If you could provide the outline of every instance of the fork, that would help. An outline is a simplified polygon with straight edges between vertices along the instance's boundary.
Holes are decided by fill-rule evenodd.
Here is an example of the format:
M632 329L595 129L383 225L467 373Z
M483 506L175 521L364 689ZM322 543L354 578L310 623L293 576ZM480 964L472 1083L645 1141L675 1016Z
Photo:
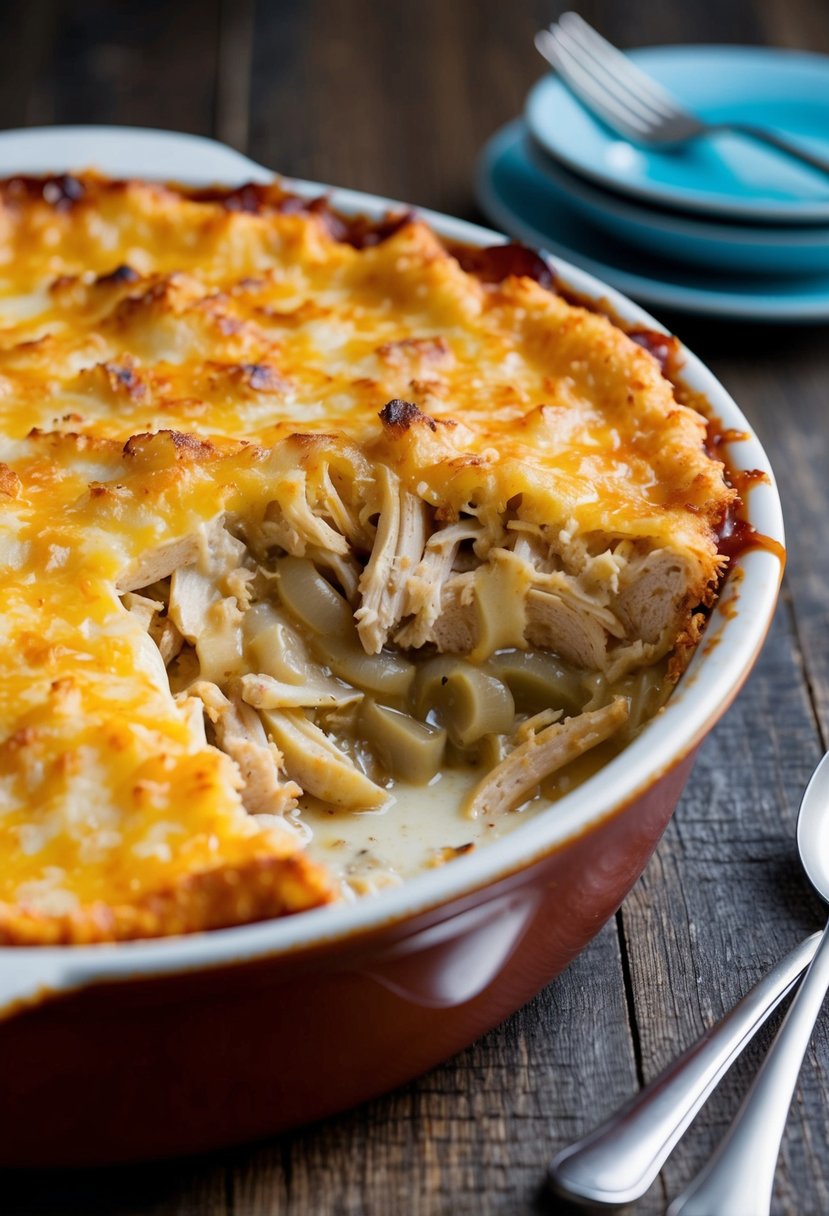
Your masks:
M718 132L731 131L769 145L811 167L829 174L829 159L813 154L765 128L737 122L707 123L683 107L673 95L639 68L575 12L567 12L548 28L537 32L534 42L539 52L550 63L580 100L613 130L633 143L648 146L674 148L692 140Z

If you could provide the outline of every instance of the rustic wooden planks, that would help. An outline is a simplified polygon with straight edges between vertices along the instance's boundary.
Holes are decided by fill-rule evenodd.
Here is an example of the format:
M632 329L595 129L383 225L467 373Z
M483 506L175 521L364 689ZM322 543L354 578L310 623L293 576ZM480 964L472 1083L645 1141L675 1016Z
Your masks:
M254 0L220 0L218 39L216 54L216 71L213 133L215 138L243 152L247 150L250 131L250 79L254 32Z
M556 1146L585 1132L594 1116L593 1098L585 1102L584 1077L594 1079L606 1110L635 1090L635 1069L628 1028L617 935L610 924L568 972L568 982L556 984L494 1032L444 1066L396 1093L337 1119L237 1157L232 1172L233 1213L248 1215L272 1210L304 1212L330 1211L356 1216L365 1211L384 1213L398 1211L424 1216L443 1211L476 1211L485 1196L486 1210L530 1210L545 1166ZM598 1022L609 1027L609 1035L599 1043L591 1029Z
M442 1067L387 1098L280 1140L192 1161L60 1177L3 1177L0 1210L12 1216L304 1216L561 1211L537 1192L549 1155L594 1124L716 1019L776 958L820 923L824 911L800 875L792 842L799 793L829 736L829 587L823 533L829 513L829 347L825 328L764 329L677 320L674 327L715 369L759 428L780 476L791 549L785 596L763 658L741 697L703 749L685 797L652 863L620 914L560 979L506 1023ZM466 215L473 212L469 185L477 151L488 134L519 111L525 91L543 69L530 45L533 30L556 15L545 0L423 0L418 4L364 0L128 0L115 6L100 0L33 0L0 13L0 120L5 124L96 121L168 126L218 137L288 173L355 186ZM698 3L586 0L580 11L623 44L693 41L771 42L829 52L829 12L808 0L706 0ZM812 1216L829 1210L829 1042L824 1021L807 1060L784 1144L773 1211L780 1216ZM660 1213L721 1137L770 1037L766 1032L725 1081L637 1213Z
M649 869L623 908L623 926L630 959L644 1076L649 1080L706 1026L715 1021L772 963L821 922L816 903L800 873L794 846L794 822L800 793L820 752L806 690L798 678L797 655L789 614L784 605L758 669L743 694L704 747L683 800ZM821 1167L800 1160L807 1123L819 1140L829 1141L829 1109L826 1092L807 1068L790 1130L781 1180L781 1211L820 1211L813 1188ZM751 1073L743 1068L737 1077L730 1077L665 1170L667 1192L676 1194L719 1141ZM817 1049L827 1051L825 1031L821 1031Z
M7 10L35 11L27 20L35 27L30 37L37 51L26 51L20 72L33 72L25 114L27 123L107 123L172 128L203 135L212 134L219 24L219 0L125 0L114 5L92 0L63 3L58 0L36 0L32 5L8 6ZM4 114L4 125L21 122Z

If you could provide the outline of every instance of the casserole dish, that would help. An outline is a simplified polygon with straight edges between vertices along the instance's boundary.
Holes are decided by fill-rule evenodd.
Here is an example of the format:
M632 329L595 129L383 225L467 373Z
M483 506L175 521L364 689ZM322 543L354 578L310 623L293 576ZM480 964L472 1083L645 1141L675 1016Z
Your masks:
M614 911L641 872L674 807L700 741L739 689L759 649L773 611L781 568L782 525L776 492L770 479L750 488L748 522L769 541L743 552L711 619L703 644L667 708L626 751L573 793L490 848L418 877L380 898L191 938L113 946L3 950L0 955L2 1123L0 1159L5 1165L78 1164L194 1151L271 1132L319 1117L392 1087L445 1058L518 1007L567 964ZM115 174L232 185L271 179L268 171L211 142L162 133L71 128L0 136L0 171L57 172L87 164ZM632 305L566 265L555 265L559 278L579 297L608 308L623 325L652 328L655 323ZM748 425L713 377L683 351L685 386L707 398L727 433L745 435ZM493 233L425 212L436 232L447 240L482 246L493 242ZM338 210L380 218L390 203L368 196L334 190L331 201ZM750 434L731 445L732 469L768 469L767 458ZM299 196L315 197L323 188L314 183L288 183Z

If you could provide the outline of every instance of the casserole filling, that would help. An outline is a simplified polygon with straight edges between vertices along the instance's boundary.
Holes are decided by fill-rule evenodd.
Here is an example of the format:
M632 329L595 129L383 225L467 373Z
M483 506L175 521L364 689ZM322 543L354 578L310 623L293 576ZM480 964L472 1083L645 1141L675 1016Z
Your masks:
M656 360L606 318L573 306L536 279L528 251L455 256L412 216L375 228L269 188L203 193L86 177L1 185L5 258L0 264L0 497L4 654L0 699L0 942L86 941L191 931L279 915L383 886L424 865L439 865L544 806L617 752L661 706L692 651L723 570L716 538L735 496L706 450L704 419L678 403Z

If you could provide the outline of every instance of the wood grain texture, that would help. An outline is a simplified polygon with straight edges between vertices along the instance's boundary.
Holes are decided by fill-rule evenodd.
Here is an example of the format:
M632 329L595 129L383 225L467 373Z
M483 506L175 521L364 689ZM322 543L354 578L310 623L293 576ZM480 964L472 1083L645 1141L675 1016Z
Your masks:
M820 924L824 910L799 872L792 831L800 793L829 736L829 582L822 537L829 510L829 344L826 326L784 330L665 318L719 375L757 427L778 471L790 540L789 566L781 607L761 661L741 697L703 747L686 794L648 870L620 913L564 975L517 1015L449 1062L395 1094L269 1143L189 1161L89 1174L10 1175L0 1180L0 1211L11 1216L313 1216L563 1211L539 1192L550 1155L606 1115L722 1014L785 950ZM498 125L514 117L542 67L531 46L532 32L555 15L546 0L385 0L125 0L32 0L0 9L0 121L4 126L51 122L123 122L211 133L283 172L361 188L463 215L475 215L469 183L480 146ZM622 45L692 42L769 43L829 52L829 8L810 0L585 0L579 10ZM783 1146L773 1208L775 1216L814 1216L829 1211L829 1045L824 1019L807 1058ZM771 1028L761 1034L712 1099L637 1212L655 1216L700 1166L722 1135L770 1039Z
M220 0L218 39L216 54L216 77L213 133L217 139L243 152L248 148L250 121L250 79L254 29L254 0Z
M784 604L760 663L740 698L703 748L684 797L650 867L624 906L623 925L631 966L644 1075L648 1081L677 1054L677 1046L692 1043L702 1026L711 1025L783 954L820 923L819 900L812 896L799 868L794 842L794 825L800 793L820 753L807 691L798 676L798 657L789 608ZM820 1194L813 1189L822 1169L819 1159L808 1160L810 1131L820 1144L829 1142L829 1104L813 1068L805 1068L778 1179L781 1211L802 1212L825 1210L825 1180ZM719 1142L751 1074L745 1066L725 1084L663 1173L669 1195L678 1193ZM822 1026L815 1046L825 1059L829 1044ZM760 1054L754 1050L749 1057L756 1067Z
M73 0L69 3L34 0L49 23L26 111L29 121L36 124L94 122L180 129L195 134L212 134L219 25L219 0L121 0L111 5L98 0Z
M584 1059L611 1105L635 1089L634 1065L627 1025L617 937L610 925L570 971L571 983L552 986L505 1024L443 1067L394 1094L325 1124L237 1158L232 1173L233 1212L245 1216L274 1209L302 1212L329 1210L356 1216L363 1212L405 1212L420 1216L442 1211L476 1211L484 1188L491 1211L529 1210L560 1127L566 1140L588 1130L580 1095ZM590 1026L597 1017L613 1026L609 1041L598 1044L588 1032L583 1041L574 1040L569 1028ZM332 1178L337 1180L338 1196L328 1198ZM269 1179L278 1178L280 1189L271 1196Z

